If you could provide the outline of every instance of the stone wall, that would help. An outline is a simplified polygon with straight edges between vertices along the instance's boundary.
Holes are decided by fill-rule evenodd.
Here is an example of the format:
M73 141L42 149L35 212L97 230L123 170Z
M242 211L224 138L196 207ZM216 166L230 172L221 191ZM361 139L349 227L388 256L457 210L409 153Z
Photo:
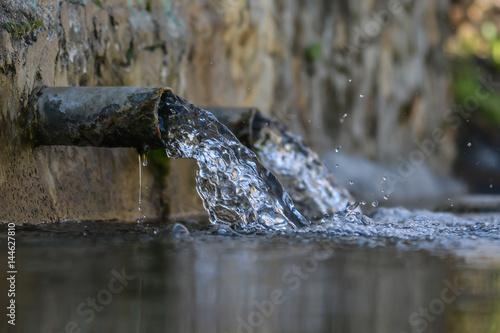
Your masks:
M138 170L137 153L132 149L117 149L66 147L32 147L26 125L26 114L32 93L42 86L168 86L194 103L205 105L236 106L256 106L290 125L293 130L304 135L312 146L322 151L342 144L344 150L386 163L415 148L415 140L422 140L442 124L442 117L448 105L448 75L441 48L446 29L443 25L448 0L431 1L394 1L348 0L325 1L288 0L178 0L5 0L0 5L0 204L0 221L53 221L63 219L119 219L132 220L138 217ZM201 210L192 185L184 182L191 177L194 163L171 162L168 182L158 180L160 176L151 166L143 169L144 211L150 216ZM445 172L453 159L453 133L449 132L435 154L428 160Z
M448 1L387 0L383 1L357 0L318 1L298 0L253 1L225 0L216 5L209 1L196 1L189 11L191 42L186 74L189 89L184 92L187 97L202 104L255 106L285 122L296 132L304 135L315 149L322 151L341 146L349 153L364 156L381 163L397 162L396 158L418 147L415 142L429 137L434 129L441 127L443 116L449 108L449 75L442 48L447 32L447 17ZM448 171L454 155L453 144L453 133L447 132L442 144L428 162L443 171Z

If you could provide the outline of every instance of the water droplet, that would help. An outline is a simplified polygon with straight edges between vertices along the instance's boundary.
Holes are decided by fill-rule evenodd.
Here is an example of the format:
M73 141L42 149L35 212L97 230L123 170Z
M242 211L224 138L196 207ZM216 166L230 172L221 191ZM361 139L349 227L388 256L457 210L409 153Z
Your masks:
M349 77L348 82L352 82L352 79L350 78Z
M147 157L144 155L142 165L145 167L147 167L148 163Z
M382 178L384 181L387 181L388 178L385 176Z
M352 181L349 181L349 184L352 185L354 184L354 181L350 180Z
M335 151L335 152L339 152L342 147L343 146L340 146L336 148Z
M373 201L372 204L373 207L378 207L379 204L378 201Z
M361 205L365 206L366 205L366 201L363 201L362 200Z
M178 223L173 224L175 225L170 225L166 228L171 232L177 234L189 234L189 230L182 224Z
M383 198L386 200L387 200L389 199L389 195L387 193L386 196L385 194Z
M343 118L346 118L348 115L346 112L343 116Z
M336 164L335 167L338 168L339 166L339 164Z
M138 208L139 211L142 211L142 207L140 205Z
M470 142L466 145L469 147L471 147L471 142Z
M154 229L153 233L156 234L158 234L158 229Z
M147 217L146 213L145 215L143 215L144 218L148 218Z
M342 118L338 120L340 121L338 122L343 123L344 121L344 119Z
M364 98L364 94L360 94L359 96L360 98Z
M492 188L493 188L493 184L490 184L489 187Z
M355 202L351 205L348 205L346 209L347 212L351 212L355 210L359 205L361 203L357 202Z

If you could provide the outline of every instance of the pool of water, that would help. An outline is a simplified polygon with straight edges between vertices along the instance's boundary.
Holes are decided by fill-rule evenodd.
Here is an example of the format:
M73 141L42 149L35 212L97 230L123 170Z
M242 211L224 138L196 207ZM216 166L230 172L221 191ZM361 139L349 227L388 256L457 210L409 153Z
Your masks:
M237 236L226 229L213 230L193 221L175 225L173 221L135 224L100 222L73 222L17 226L17 282L16 286L17 322L15 328L0 320L0 332L310 332L498 332L500 328L500 251L494 239L483 237L455 237L455 242L445 242L439 238L408 239L385 236L336 236L314 233L261 233ZM0 281L2 295L7 288L7 281L4 277ZM5 232L1 232L0 247L6 249ZM2 308L8 303L3 295ZM477 219L492 218L492 214L481 217Z

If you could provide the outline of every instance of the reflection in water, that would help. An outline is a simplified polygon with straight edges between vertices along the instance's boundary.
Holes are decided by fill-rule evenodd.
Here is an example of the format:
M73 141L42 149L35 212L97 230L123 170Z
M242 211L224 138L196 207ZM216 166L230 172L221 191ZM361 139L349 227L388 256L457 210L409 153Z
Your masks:
M365 239L331 238L310 235L225 237L194 230L188 234L168 231L177 229L158 224L130 225L82 222L19 228L17 257L19 268L17 285L18 323L14 330L3 321L0 325L1 332L63 332L74 324L84 332L392 332L416 332L425 328L425 332L462 331L493 331L494 323L498 323L498 270L495 266L472 267L457 257L431 255L425 251L409 251L387 243L383 246ZM123 270L130 278L120 291L120 283L109 284ZM461 288L454 300L447 302L455 294L443 290L451 284ZM6 279L1 279L0 288L6 291ZM5 248L5 239L1 238L0 245Z

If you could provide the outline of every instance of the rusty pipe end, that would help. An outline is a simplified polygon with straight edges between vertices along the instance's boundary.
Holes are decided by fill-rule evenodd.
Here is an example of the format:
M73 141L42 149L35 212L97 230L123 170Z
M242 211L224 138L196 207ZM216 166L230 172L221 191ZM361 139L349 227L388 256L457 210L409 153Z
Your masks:
M106 147L135 147L140 153L150 149L158 149L166 147L161 137L158 109L162 95L171 89L166 87L49 87L37 91L32 110L32 115L28 125L31 139L35 146L48 145L60 145Z

